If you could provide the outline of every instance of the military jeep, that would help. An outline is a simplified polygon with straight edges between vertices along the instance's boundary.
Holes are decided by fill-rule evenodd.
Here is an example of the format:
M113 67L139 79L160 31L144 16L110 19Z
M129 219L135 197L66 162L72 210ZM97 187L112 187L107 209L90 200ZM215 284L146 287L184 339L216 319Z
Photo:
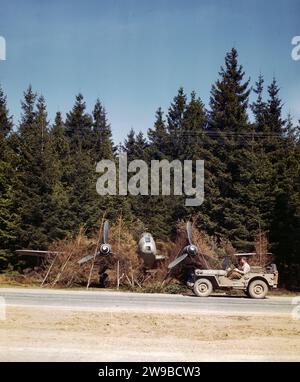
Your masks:
M243 290L250 298L261 299L265 297L269 289L273 288L277 288L278 280L278 272L275 264L271 264L265 268L261 267L251 267L250 272L244 275L239 279L229 279L230 270L196 269L194 270L193 281L188 283L189 286L193 288L195 295L199 297L208 297L213 291L218 290L228 291L229 290Z

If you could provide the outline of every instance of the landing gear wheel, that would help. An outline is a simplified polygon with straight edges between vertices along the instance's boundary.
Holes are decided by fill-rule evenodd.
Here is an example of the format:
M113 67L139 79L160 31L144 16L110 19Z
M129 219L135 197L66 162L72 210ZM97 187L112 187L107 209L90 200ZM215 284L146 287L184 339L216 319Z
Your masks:
M213 286L210 280L202 278L203 279L198 279L194 284L193 290L196 296L197 295L199 297L207 297L211 294L213 290Z
M255 280L251 282L248 288L248 295L252 298L259 299L263 299L266 295L268 291L268 285L262 280Z

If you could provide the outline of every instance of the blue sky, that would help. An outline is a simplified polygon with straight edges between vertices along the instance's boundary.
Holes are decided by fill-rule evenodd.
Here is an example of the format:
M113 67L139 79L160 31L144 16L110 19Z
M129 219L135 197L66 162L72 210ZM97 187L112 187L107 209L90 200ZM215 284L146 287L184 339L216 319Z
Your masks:
M290 111L296 120L300 118L300 61L291 60L291 37L300 34L300 0L269 0L265 1L249 0L104 0L69 1L0 0L0 35L5 37L7 46L7 61L0 61L0 82L7 94L10 111L18 122L22 94L30 82L36 91L46 96L50 120L54 117L56 111L66 112L72 108L75 94L82 91L90 111L97 97L104 103L116 142L123 139L131 127L146 132L153 124L155 110L161 105L165 110L181 85L189 94L194 88L207 106L212 83L217 79L220 66L223 62L225 53L233 46L237 48L246 73L254 82L261 71L267 83L271 81L273 75L277 76L285 106L284 112Z

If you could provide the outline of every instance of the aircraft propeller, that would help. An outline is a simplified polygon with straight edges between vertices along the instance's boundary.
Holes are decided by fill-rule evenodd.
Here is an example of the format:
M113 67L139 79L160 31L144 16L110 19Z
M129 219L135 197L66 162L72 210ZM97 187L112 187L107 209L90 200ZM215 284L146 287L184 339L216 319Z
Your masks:
M179 253L177 257L168 265L168 268L171 269L178 265L180 263L189 256L194 256L199 252L197 246L193 244L192 233L192 226L190 221L188 221L186 227L187 236L189 244L190 245L185 246Z
M108 243L109 233L109 225L108 221L105 221L103 227L103 233L102 242L100 246L97 250L96 256L106 256L110 254L111 254L111 247ZM94 258L95 255L87 255L79 260L78 263L79 264L81 265Z

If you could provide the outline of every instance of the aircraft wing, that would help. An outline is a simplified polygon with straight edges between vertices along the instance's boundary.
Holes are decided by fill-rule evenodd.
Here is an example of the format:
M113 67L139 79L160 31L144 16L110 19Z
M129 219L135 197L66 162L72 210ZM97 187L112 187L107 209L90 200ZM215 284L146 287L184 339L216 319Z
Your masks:
M165 256L161 255L156 255L155 258L157 261L162 260L166 259L165 258Z
M232 255L237 256L244 256L246 257L259 255L260 254L256 252L252 252L250 253L235 253ZM272 253L268 253L270 252L266 253L268 255L272 255Z
M61 253L63 252L57 252L47 251L35 250L23 249L21 250L16 250L16 253L21 256L30 256L45 257L49 255L56 255Z

